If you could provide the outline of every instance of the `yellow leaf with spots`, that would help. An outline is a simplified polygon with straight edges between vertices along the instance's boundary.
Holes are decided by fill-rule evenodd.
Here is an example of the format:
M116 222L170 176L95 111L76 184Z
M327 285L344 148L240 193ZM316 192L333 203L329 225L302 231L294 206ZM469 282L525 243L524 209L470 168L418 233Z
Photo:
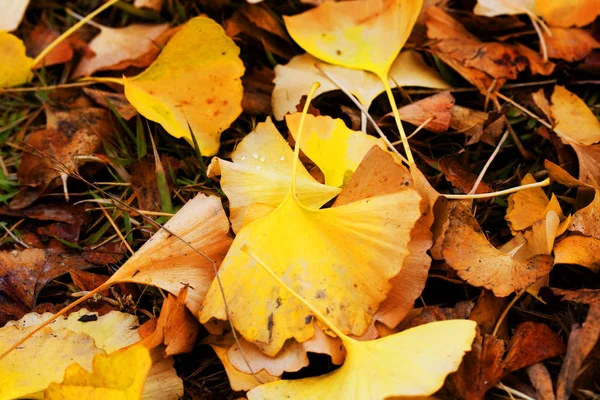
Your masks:
M365 156L373 146L378 146L385 151L386 147L382 139L376 138L359 131L353 131L346 126L343 120L324 116L315 116L308 114L304 126L305 131L299 148L320 168L325 177L325 183L330 186L339 187L343 186L357 168ZM298 135L297 129L301 116L299 112L287 116L286 121L291 134L296 139Z
M0 31L0 58L3 60L0 63L0 88L12 87L24 84L29 82L33 76L31 69L33 65L33 59L26 56L25 46L22 41L15 36L5 31Z
M137 345L113 353L107 356L102 354L94 356L91 373L77 363L70 365L65 372L64 380L60 383L52 383L46 390L43 397L47 400L106 399L119 400L136 400L141 398L145 380L151 367L152 362L149 351L145 346Z
M221 131L229 127L242 111L241 104L243 93L241 78L244 72L244 66L239 57L239 49L225 33L222 27L214 21L205 17L195 17L188 21L172 38L152 65L141 74L131 79L124 79L126 97L143 116L162 125L168 133L177 138L184 138L193 145L192 133L203 155L208 156L216 154L219 148Z
M417 19L422 5L422 0L375 0L365 1L356 0L340 2L326 2L306 12L290 17L284 17L285 24L292 38L303 48L312 55L329 63L355 69L361 69L375 73L383 80L387 80L388 71L408 38Z

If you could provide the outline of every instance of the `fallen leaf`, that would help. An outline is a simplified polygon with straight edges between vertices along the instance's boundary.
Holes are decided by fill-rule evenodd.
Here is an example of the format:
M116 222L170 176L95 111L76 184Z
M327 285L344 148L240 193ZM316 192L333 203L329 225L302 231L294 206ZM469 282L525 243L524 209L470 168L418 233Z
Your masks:
M240 115L243 89L240 79L244 72L244 66L239 57L239 49L216 22L206 17L196 17L191 19L173 36L152 65L138 76L124 79L125 95L132 105L146 118L162 125L166 131L177 138L184 138L193 145L192 133L203 156L215 155L219 149L221 132L228 127Z
M493 291L496 296L505 297L512 293L527 289L531 285L547 274L553 266L554 261L551 256L544 254L539 254L522 261L514 259L512 255L504 253L492 246L483 234L479 225L467 207L457 201L450 213L449 224L443 244L443 256L451 268L457 271L458 275L471 285L484 287Z
M407 247L412 229L420 216L420 196L412 189L388 195L378 196L334 208L321 210L304 205L296 196L296 187L294 178L282 203L271 213L244 226L238 233L219 271L220 279L224 293L222 297L219 285L213 282L204 302L200 317L201 324L213 319L224 320L230 315L232 324L245 339L260 346L262 351L271 356L275 356L289 338L303 343L314 335L312 325L306 323L312 320L312 313L292 296L268 279L265 271L257 270L258 264L243 249L248 246L275 268L276 274L283 274L298 292L314 300L317 308L328 314L341 330L359 336L367 329L375 312L390 290L389 280L398 273L403 261L408 255ZM229 313L225 312L223 301L227 301ZM295 177L297 168L290 173Z
M160 12L162 8L163 4L163 0L134 0L134 6L137 8L144 9L144 8L153 10L157 12Z
M197 320L186 307L185 301L189 287L183 287L176 298L170 293L163 303L154 333L143 340L142 344L151 349L162 344L165 345L164 353L165 357L178 354L190 352L193 348L198 332L199 327Z
M595 0L535 0L535 7L537 14L544 18L545 21L552 26L565 27L575 26L580 27L591 23L600 13L600 11Z
M554 248L555 260L556 264L573 264L582 266L590 269L595 272L600 272L600 240L590 237L575 235L571 235L559 241Z
M472 302L466 301L457 303L454 307L429 306L413 309L406 317L397 328L401 331L438 321L470 319L469 315L474 306Z
M29 0L4 0L0 2L0 7L3 11L3 15L0 19L0 31L6 31L10 32L16 30L20 24L24 16L26 10L29 4Z
M181 399L184 395L184 387L183 380L178 376L174 366L174 361L173 357L164 358L164 354L162 349L159 347L149 351L153 362L145 382L141 398L144 400L176 400Z
M249 206L256 203L265 204L275 208L282 202L288 191L291 180L291 171L293 160L293 151L274 126L270 118L263 123L259 123L253 131L246 135L231 154L232 163L215 157L207 170L208 176L221 175L221 187L230 202L230 218L233 231L238 232L241 228ZM298 198L306 205L310 207L321 207L339 193L340 189L318 183L306 170L303 166L299 165L298 175L296 181Z
M290 17L284 15L284 21L290 35L299 45L312 55L328 63L345 67L373 72L383 81L387 81L390 68L408 38L418 16L422 5L422 1L374 0L367 4L359 1L343 2L325 2L310 10ZM388 38L385 40L376 40L384 37Z
M522 190L513 194L508 197L508 206L505 218L513 232L521 231L531 226L537 221L544 219L550 210L556 212L560 217L564 219L561 207L554 195L549 200L542 188L533 188ZM522 185L534 183L536 182L532 175L528 174L520 181Z
M61 383L51 383L44 393L44 398L50 400L85 398L102 398L135 399L141 398L144 384L152 363L148 349L141 345L137 345L113 353L109 355L99 354L94 356L92 363L92 373L77 363L71 365L65 370L64 379Z
M131 66L142 68L146 67L152 63L160 51L160 47L157 42L162 34L169 28L168 24L149 25L139 24L133 24L122 28L114 28L98 25L101 31L89 44L89 48L93 53L82 58L73 72L73 78L77 78L91 75L98 71L109 70L122 70Z
M25 41L25 44L28 56L35 57L39 54L56 39L59 37L59 33L51 27L45 18L42 19L35 28L29 35ZM61 64L71 61L74 55L74 46L77 42L73 35L60 43L54 49L34 66L34 68L39 68L46 66ZM81 44L84 45L83 41Z
M588 304L589 308L585 321L582 325L573 325L569 336L566 355L558 379L556 391L557 396L557 400L565 400L569 399L577 376L582 372L583 363L600 337L600 291L589 289L581 289L577 291L573 291L557 289L552 289L553 295L562 296L562 301L570 301L580 303Z
M478 326L484 334L491 335L498 321L506 307L508 301L504 298L496 297L491 290L482 289L481 294L478 299L468 318L477 322ZM506 324L504 323L497 336L502 337L508 337L508 333L506 329Z
M279 377L269 375L266 371L258 371L253 374L247 374L240 371L230 363L227 355L228 351L228 346L222 346L214 344L211 344L211 346L221 361L225 369L232 390L237 391L247 391L261 384L271 382L279 379Z
M348 129L342 119L336 119L326 116L315 116L308 114L304 122L304 131L300 149L307 156L318 166L325 176L325 184L334 187L342 187L359 165L369 150L375 145L383 149L387 148L382 139L370 136L362 132ZM300 113L286 115L286 122L292 136L297 139L299 123L301 117Z
M272 99L273 114L276 120L284 119L285 114L294 112L308 86L313 82L317 81L321 84L314 96L340 89L316 68L314 64L319 64L322 69L336 79L343 87L347 89L368 109L374 99L385 90L381 80L369 73L361 70L351 69L325 63L307 53L293 58L286 65L278 65L275 69L274 89ZM408 50L400 53L390 68L389 77L390 85L409 86L416 86L440 89L446 89L450 86L441 78L437 72L426 64L419 53Z
M562 86L556 84L551 99L552 104L551 107L552 118L556 121L555 131L564 143L572 145L589 146L600 141L600 122L582 99Z
M593 201L587 206L576 211L572 216L571 223L568 229L571 231L576 231L586 236L590 236L600 240L600 189L596 189Z
M33 59L27 57L25 46L22 41L15 36L3 30L0 30L0 54L4 60L10 60L10 63L0 63L0 88L18 86L29 82L33 77L32 69ZM23 3L19 1L14 4ZM9 4L13 4L11 0Z
M109 104L114 108L123 119L129 120L138 114L137 110L129 103L123 94L110 92L87 88L82 88L83 92L89 97L98 105L102 107L109 108Z
M575 178L568 172L558 165L548 160L544 160L544 166L547 171L549 176L551 180L571 188L586 187L590 187L589 185Z
M492 112L488 113L459 106L455 104L451 109L451 115L450 128L463 133L470 138L468 144L473 144L481 141L495 147L497 142L505 129L505 117L501 114Z
M548 51L549 58L558 58L570 62L582 60L588 56L594 49L600 48L600 43L594 39L594 37L587 32L581 29L571 28L550 28L551 36L544 32L544 38Z
M275 77L273 70L266 67L258 67L246 72L242 78L242 82L244 89L244 93L242 101L242 107L244 112L253 115L260 114L271 115L271 99L274 86L273 81Z
M450 126L452 118L452 110L455 100L450 91L445 91L401 107L397 110L402 120L410 123L418 127L431 117L433 119L425 125L424 128L437 133L442 133L447 131ZM392 116L390 112L386 117Z
M539 400L555 400L554 390L551 376L548 370L543 363L537 363L532 365L527 368L527 373L529 378L533 385L536 390Z
M510 0L477 0L477 3L473 11L476 15L481 15L491 17L508 14L509 15L513 15L524 14L533 15L535 10L535 0L514 1Z
M161 200L157 177L157 167L155 159L152 155L147 155L143 158L133 162L130 168L131 178L131 187L136 195L138 208L142 210L153 211L161 211ZM166 174L168 185L172 187L172 183L169 178L170 174Z
M579 180L584 183L593 186L600 186L600 163L596 160L600 160L600 145L582 146L572 143L571 146L577 155L579 162Z
M452 185L463 193L469 193L473 187L478 177L478 175L473 172L466 159L464 153L460 154L444 156L438 160L438 167L445 177ZM493 191L491 187L485 182L481 181L476 190L475 193L488 193Z

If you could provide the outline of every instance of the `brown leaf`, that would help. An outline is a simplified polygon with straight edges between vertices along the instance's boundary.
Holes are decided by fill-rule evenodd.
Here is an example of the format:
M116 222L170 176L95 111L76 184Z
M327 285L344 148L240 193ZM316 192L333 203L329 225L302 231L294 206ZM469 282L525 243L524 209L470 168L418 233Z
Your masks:
M89 249L85 249L82 254L85 260L96 265L102 265L115 264L122 260L126 256L124 245L120 242L114 242L110 243L107 243L99 247L94 248L93 250Z
M551 270L553 263L553 258L545 254L536 255L524 261L515 260L512 255L504 253L497 249L487 240L475 218L473 217L469 208L460 202L456 202L450 212L449 225L443 245L443 256L451 268L457 271L457 274L469 284L486 288L492 290L497 297L504 297L514 292L524 290L544 276Z
M552 379L548 370L543 363L536 363L527 368L527 372L530 379L537 393L537 398L540 400L555 400L555 396L552 383Z
M544 32L544 38L548 51L549 58L558 58L563 59L569 62L578 61L584 59L591 53L593 49L600 48L600 43L593 38L587 31L575 28L550 28L551 36Z
M557 400L568 400L576 379L580 372L584 361L594 347L600 336L600 290L584 289L576 291L572 291L557 289L551 289L555 295L562 296L562 300L588 304L589 308L585 321L582 325L574 325L569 336L566 356L564 361L558 378L557 389Z
M425 129L438 133L446 132L450 126L452 115L452 110L455 100L449 91L445 91L402 107L398 109L401 119L414 125L419 126L430 118L434 119L425 125ZM385 116L391 116L391 113Z
M452 185L463 193L469 193L476 181L478 176L471 169L465 158L466 153L460 153L458 154L445 156L438 160L438 165L440 170ZM493 191L489 185L482 181L475 192L476 194L485 193L489 193Z
M577 155L579 162L579 180L587 184L594 186L600 186L600 163L597 162L600 160L600 145L581 146L574 143L570 144Z
M116 110L123 119L129 120L138 114L137 110L128 102L124 94L104 91L88 88L83 88L84 93L88 96L98 105L106 108L110 108L108 102Z
M469 316L469 319L476 321L481 330L486 334L491 334L495 327L499 318L506 307L507 299L494 296L493 292L482 288L482 292ZM507 325L504 319L503 327L505 332L498 335L503 337L508 336L507 329Z
M572 215L571 223L568 229L571 231L576 231L581 233L586 236L590 236L600 240L600 189L595 189L595 196L592 202L585 207L580 209Z
M498 138L502 135L505 125L505 119L503 114L494 112L489 113L475 110L460 106L454 105L451 110L452 115L450 127L455 130L463 133L470 138L468 145L481 141L492 146L496 145Z
M33 58L39 54L52 42L59 37L59 33L49 25L46 19L42 18L38 24L26 39L25 43L27 55ZM77 36L71 36L60 43L34 67L39 68L46 66L61 64L71 61L74 55L74 48L85 46L85 43L75 37Z
M454 307L449 307L429 306L413 310L401 323L397 329L401 331L409 329L418 326L433 322L456 319L467 319L469 315L473 310L474 304L469 301L458 302Z
M253 115L260 114L271 115L271 95L274 87L273 80L275 77L273 70L266 67L258 67L247 71L242 78L242 82L244 89L244 93L242 101L242 107L245 112Z
M153 155L148 155L140 160L134 162L130 167L131 179L131 187L136 195L139 209L149 211L160 211L160 194L157 179L156 166Z
M20 302L30 309L34 306L36 295L35 287L44 266L46 259L46 255L43 249L26 249L19 251L20 250L4 251L0 252L0 275L2 278L0 281L0 292L5 296L9 297L15 302Z
M92 108L79 108L64 110L58 108L46 107L47 121L47 130L32 132L25 141L25 148L30 151L23 155L17 173L22 190L13 198L10 204L11 209L21 209L28 206L36 200L46 191L51 190L60 185L61 171L75 173L78 167L76 156L88 156L100 150L103 139L112 134L112 126L108 112L104 109Z

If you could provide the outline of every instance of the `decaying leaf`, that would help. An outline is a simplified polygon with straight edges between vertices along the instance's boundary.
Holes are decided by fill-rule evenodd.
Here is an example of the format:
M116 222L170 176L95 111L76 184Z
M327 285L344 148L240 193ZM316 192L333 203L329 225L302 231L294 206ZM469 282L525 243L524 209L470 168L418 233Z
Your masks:
M193 145L192 133L203 155L208 156L216 154L220 145L220 134L240 115L243 89L240 79L244 72L244 66L239 57L239 49L231 39L226 36L221 26L211 19L204 17L195 17L190 20L174 35L153 64L137 77L124 79L126 97L135 108L145 117L160 124L174 137L183 138Z
M3 12L0 18L0 31L6 31L10 32L16 30L24 16L26 10L29 4L29 0L2 0L0 3L0 8Z
M341 2L326 2L301 14L284 18L287 29L294 40L310 54L331 64L373 72L383 81L387 81L390 68L407 39L415 23L423 1L375 0L368 3L359 1ZM385 40L377 40L384 37L388 38Z
M508 199L508 206L505 218L508 222L510 227L513 232L521 231L531 226L537 221L544 219L549 211L551 210L557 213L559 217L564 218L558 199L553 195L549 201L544 191L542 188L526 189L510 195ZM534 183L536 182L532 175L528 174L521 181L522 185Z
M278 65L275 69L275 87L273 91L272 104L275 119L280 120L284 118L285 114L295 112L296 108L305 92L312 82L318 81L322 86L315 92L315 96L339 89L314 66L318 64L326 72L335 78L343 87L347 89L368 109L373 100L385 90L381 80L369 73L364 71L342 67L325 63L307 53L293 58L285 65ZM400 53L390 68L389 75L390 85L415 86L442 89L449 88L448 84L431 68L425 62L420 54L409 50Z
M565 238L558 242L554 248L555 258L555 263L574 264L589 268L593 271L598 272L600 271L600 240L590 237L576 235L572 235Z
M546 254L536 254L525 260L517 260L510 254L506 254L495 248L489 243L471 212L465 205L457 202L450 213L449 224L443 245L443 256L450 266L457 272L460 277L472 285L484 287L493 291L496 296L504 297L516 291L524 290L548 273L552 267L554 262L552 257Z
M55 400L74 398L94 398L137 399L141 398L145 380L151 367L152 361L148 349L141 345L137 345L113 353L109 355L99 354L95 356L92 362L92 372L76 363L69 366L65 372L64 379L61 383L51 383L44 393L44 399Z
M3 60L10 60L10 62L4 62L0 63L0 88L18 86L29 82L33 76L31 69L33 65L33 59L27 57L25 46L22 41L15 36L3 30L0 30L0 55ZM14 2L18 4L23 2Z
M375 145L385 150L385 144L382 140L358 131L351 131L341 119L336 119L326 116L315 116L308 114L304 122L304 131L300 148L320 169L323 173L325 178L325 184L334 187L342 187L356 169L367 153ZM301 117L301 113L295 113L287 116L286 121L292 136L297 140L299 122Z
M550 28L551 36L545 34L544 37L548 50L548 56L551 58L559 58L571 62L581 60L585 58L595 49L600 48L600 43L591 35L585 30L573 28Z
M83 57L73 72L73 78L93 75L96 71L109 70L122 70L130 66L144 68L152 63L160 51L161 45L159 38L169 28L168 24L147 25L141 24L133 24L122 28L113 28L100 25L101 32L88 44L92 53ZM163 45L167 41L163 40Z

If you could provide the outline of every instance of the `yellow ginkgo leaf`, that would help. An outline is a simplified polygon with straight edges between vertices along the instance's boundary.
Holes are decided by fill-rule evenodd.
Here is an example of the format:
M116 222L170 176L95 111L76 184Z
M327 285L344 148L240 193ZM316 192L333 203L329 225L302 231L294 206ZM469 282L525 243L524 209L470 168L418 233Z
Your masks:
M195 17L188 21L171 39L153 64L141 74L133 78L124 80L126 97L143 116L162 125L168 133L178 138L185 138L188 142L193 143L193 134L203 155L208 156L216 154L220 144L220 134L240 115L243 89L240 77L244 74L244 66L239 57L239 49L225 33L222 27L214 21L206 17Z
M592 23L597 16L600 15L600 9L597 0L535 0L535 6L538 14L545 19L547 23L553 26L564 27L576 26L581 27Z
M295 179L293 179L285 199L273 212L244 226L237 235L219 271L220 284L213 282L200 312L200 321L205 324L212 319L225 320L228 315L225 308L224 297L234 326L245 339L256 344L268 355L275 356L289 338L303 343L314 335L312 324L313 313L278 285L268 279L267 273L259 269L256 262L242 249L249 246L301 295L313 299L316 308L328 313L330 319L344 332L359 336L367 329L375 312L390 290L390 279L397 275L404 259L410 254L407 248L413 227L420 216L420 196L413 188L389 195L377 196L338 207L321 210L305 206L297 199ZM296 176L299 164L299 145L295 150L291 176ZM298 142L303 142L299 132Z
M385 90L381 80L370 73L360 70L351 69L325 63L307 53L292 58L288 64L278 65L275 69L275 85L272 96L273 116L280 121L285 115L296 111L296 107L305 93L305 88L317 80L322 86L317 90L316 95L339 89L316 68L314 64L320 64L321 68L334 77L343 87L347 89L368 109L374 99ZM439 75L436 71L427 65L420 54L411 50L401 52L393 63L389 73L390 85L413 86L441 89L446 89L450 87Z
M230 203L230 219L234 232L238 232L241 228L249 205L258 203L276 208L283 200L288 192L291 179L291 171L294 154L292 150L273 124L269 117L264 123L259 123L254 130L245 137L231 154L232 162L214 158L208 171L209 175L221 175L221 186ZM297 196L306 206L319 208L340 193L340 189L318 183L306 170L303 166L299 165L298 175L296 179Z
M346 349L347 355L342 367L331 373L321 376L296 380L280 380L257 387L247 393L249 400L276 399L344 399L348 400L379 399L402 396L428 396L441 388L448 374L457 370L465 353L470 350L476 331L476 322L468 320L449 320L431 323L419 326L372 341L358 341L347 336L327 317L310 302L305 299L281 280L278 275L252 252L251 256L274 278L280 286L288 291L300 302L313 312L317 319L340 337Z
M385 150L386 146L383 140L366 134L362 132L349 129L341 119L336 119L326 116L314 116L310 114L306 116L303 135L300 148L321 170L325 177L325 183L330 186L339 187L343 186L373 146L378 146ZM301 116L299 112L287 116L286 121L291 134L296 139L298 134L297 130Z
M92 373L76 363L69 366L65 372L62 383L51 383L44 393L44 399L51 400L99 399L129 400L136 400L141 398L144 383L151 367L152 361L148 349L140 344L113 353L107 356L102 354L96 355L92 361Z
M60 381L66 368L75 361L86 368L91 368L92 357L97 353L104 353L104 351L95 346L93 338L83 333L76 333L67 329L58 329L44 328L35 334L27 341L0 360L0 400L8 400L25 397L31 398L35 397L40 398L37 393L44 390L52 382ZM10 335L6 328L1 328L0 337L0 353L9 348L14 342L20 338L20 332Z
M600 141L600 122L582 99L562 86L556 85L551 98L551 113L553 118L556 123L555 130L558 136L567 144L575 144L583 146L588 146Z
M31 69L34 60L26 56L26 51L24 43L15 36L5 31L0 31L0 58L3 60L0 63L0 88L11 87L21 85L30 81L33 76Z
M418 17L422 4L422 0L372 0L366 1L354 0L341 2L326 2L301 14L284 18L285 24L292 38L303 48L312 55L329 63L355 69L361 69L375 73L383 80L387 80L388 71L407 39Z
M30 1L31 0L0 0L0 10L2 10L2 14L0 16L0 31L13 31L17 29L24 15Z

